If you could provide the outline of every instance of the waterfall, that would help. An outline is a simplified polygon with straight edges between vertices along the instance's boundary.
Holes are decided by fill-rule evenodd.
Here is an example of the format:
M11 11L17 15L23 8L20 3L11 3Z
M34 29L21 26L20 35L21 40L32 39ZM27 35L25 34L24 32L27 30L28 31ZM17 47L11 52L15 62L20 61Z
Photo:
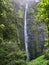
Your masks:
M26 3L25 10L24 22L24 32L25 42L25 46L27 57L28 62L29 60L29 56L28 45L28 39L27 28L27 15L28 7L28 3Z

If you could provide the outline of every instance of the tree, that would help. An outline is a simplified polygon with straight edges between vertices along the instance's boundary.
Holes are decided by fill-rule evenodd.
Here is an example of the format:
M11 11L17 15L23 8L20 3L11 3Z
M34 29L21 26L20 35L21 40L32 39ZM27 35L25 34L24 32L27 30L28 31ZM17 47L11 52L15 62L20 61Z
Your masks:
M48 32L47 30L48 35L48 39L45 41L47 41L46 44L47 48L46 53L46 58L49 59L49 0L42 0L38 5L38 11L39 9L38 14L37 16L39 20L44 22L47 27L47 28Z
M11 1L9 0L0 0L0 64L3 65L26 65L26 61L25 57L26 57L25 51L20 49L20 44L19 46L20 41L17 39L19 39L18 35L18 31L19 29L17 27L17 17L16 13L18 12L15 12L13 7L12 0Z

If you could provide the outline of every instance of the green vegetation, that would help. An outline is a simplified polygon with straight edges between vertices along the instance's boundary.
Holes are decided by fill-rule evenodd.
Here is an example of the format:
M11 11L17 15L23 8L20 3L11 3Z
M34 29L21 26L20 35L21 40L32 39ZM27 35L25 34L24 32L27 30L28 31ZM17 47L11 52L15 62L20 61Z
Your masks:
M49 0L42 0L38 5L39 8L38 17L39 20L44 22L47 27L47 31L48 37L46 40L46 47L47 49L45 51L45 57L48 61L49 60ZM49 63L49 62L48 62L48 63Z
M25 57L26 57L26 55L24 50L24 48L23 49L21 48L21 42L20 42L20 38L19 38L19 31L18 31L18 20L17 20L18 14L17 14L18 12L15 12L15 8L14 8L13 0L10 1L10 0L0 0L0 65L24 65L25 64L26 65L27 63L26 63L26 60ZM19 15L20 15L20 12ZM14 2L14 3L16 3Z
M21 0L16 0L16 3L15 0L0 0L0 65L49 65L49 0L42 0L42 1L38 3L33 2L32 4L30 1L31 5L30 3L29 6L27 14L28 16L26 17L30 19L28 19L28 25L27 23L28 27L28 33L29 31L28 36L30 39L31 40L28 40L29 49L30 59L33 61L27 62L26 52L25 51L24 36L24 8L25 10L24 2L20 1L22 2L17 2ZM46 39L45 38L44 36L46 35L44 34L48 35ZM43 28L40 27L42 24ZM44 32L45 30L46 32L46 33ZM42 40L45 39L44 41ZM36 18L37 16L37 20Z
M46 56L42 55L44 56L41 56L37 58L34 60L33 60L29 63L27 64L30 65L47 65L47 61L48 62L44 57Z

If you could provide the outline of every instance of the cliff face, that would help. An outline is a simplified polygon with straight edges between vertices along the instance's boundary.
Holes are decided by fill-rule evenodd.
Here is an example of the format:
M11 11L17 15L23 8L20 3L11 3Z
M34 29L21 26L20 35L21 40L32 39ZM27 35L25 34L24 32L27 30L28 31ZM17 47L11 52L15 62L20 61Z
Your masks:
M38 9L36 5L38 4L34 2L29 4L29 8L27 14L27 25L28 39L28 46L30 58L30 60L35 58L40 55L43 54L44 45L45 39L47 37L46 33L45 35L46 30L44 26L46 25L42 22L43 23L38 23L38 21L37 21L35 16L37 15ZM25 6L23 5L19 5L19 4L14 2L15 6L14 5L15 9L15 13L17 10L17 24L18 34L19 40L18 41L20 42L19 45L22 50L25 50L24 35L24 16ZM20 0L20 2L21 2L21 1ZM17 8L17 6L18 6L18 7Z
M45 32L46 32L45 23L41 22L39 24L36 18L37 12L38 12L37 3L33 2L35 3L31 3L29 6L29 9L27 13L27 22L28 36L28 46L30 57L30 59L33 59L41 55L42 53L43 55L44 45L45 39L47 36Z

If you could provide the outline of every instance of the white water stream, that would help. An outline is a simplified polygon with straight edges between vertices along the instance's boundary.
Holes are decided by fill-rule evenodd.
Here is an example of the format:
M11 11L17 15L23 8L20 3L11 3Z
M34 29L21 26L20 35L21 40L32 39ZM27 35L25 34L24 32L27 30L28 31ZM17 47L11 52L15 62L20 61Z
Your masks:
M25 42L25 46L27 57L28 62L30 60L29 55L28 44L28 38L27 27L27 15L29 2L31 1L34 2L32 1L38 2L40 0L26 0L25 12L24 21L24 32Z
M27 14L28 8L28 4L27 2L25 8L25 12L24 23L24 30L25 42L25 46L27 57L28 62L29 60L29 56L28 45L28 39L27 28Z

